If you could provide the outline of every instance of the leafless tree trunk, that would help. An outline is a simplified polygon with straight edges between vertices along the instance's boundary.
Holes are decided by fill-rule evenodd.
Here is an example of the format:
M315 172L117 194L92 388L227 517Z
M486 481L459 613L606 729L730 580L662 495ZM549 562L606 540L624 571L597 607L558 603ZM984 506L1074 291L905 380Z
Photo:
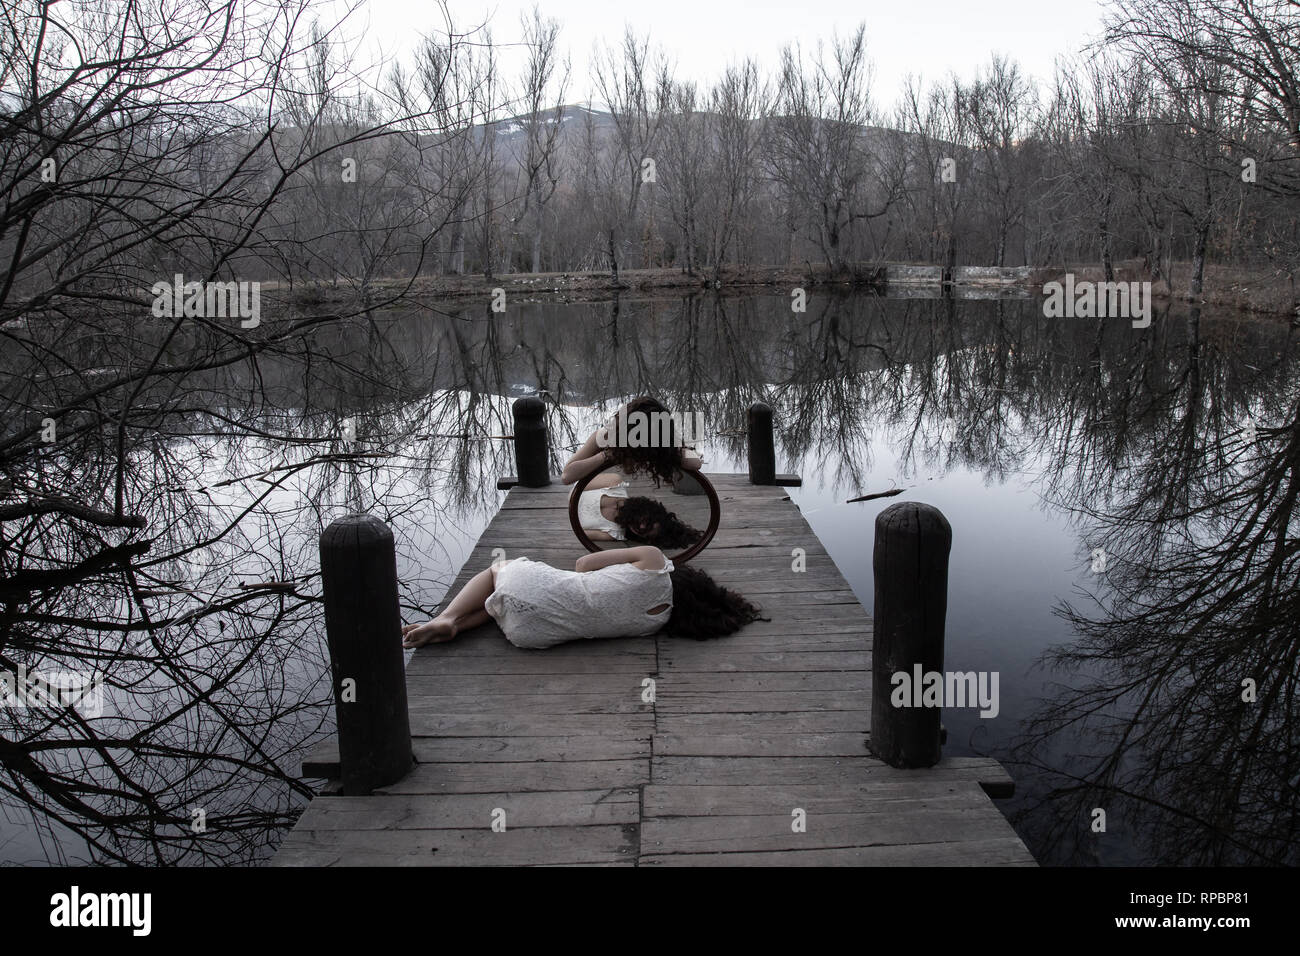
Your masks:
M609 111L613 126L613 147L607 186L610 193L603 226L612 268L616 277L620 259L635 262L629 237L637 234L642 186L654 180L649 177L650 169L657 171L656 150L659 146L661 129L672 91L672 75L666 58L661 51L652 50L648 39L637 37L629 27L620 48L604 48L593 63L593 83ZM639 260L645 262L644 251Z

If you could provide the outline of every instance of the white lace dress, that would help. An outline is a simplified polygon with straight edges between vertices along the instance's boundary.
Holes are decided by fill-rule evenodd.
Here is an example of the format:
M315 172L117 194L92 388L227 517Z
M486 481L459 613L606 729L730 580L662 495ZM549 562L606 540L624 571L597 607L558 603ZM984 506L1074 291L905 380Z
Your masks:
M601 510L601 499L606 496L627 499L629 483L624 481L612 486L584 491L580 497L577 511L580 525L586 531L598 530L606 532L615 540L625 540L625 532L617 523L605 517Z
M497 564L496 587L484 605L511 643L524 648L544 648L579 639L651 635L660 629L670 617L672 604L671 560L663 569L652 571L621 563L590 572L566 571L522 557ZM657 614L647 613L658 605L668 606Z

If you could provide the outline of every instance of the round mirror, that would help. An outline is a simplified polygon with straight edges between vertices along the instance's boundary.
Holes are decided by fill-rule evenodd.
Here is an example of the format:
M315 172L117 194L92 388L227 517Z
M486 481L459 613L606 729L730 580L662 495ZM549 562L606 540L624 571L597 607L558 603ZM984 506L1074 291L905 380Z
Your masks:
M664 482L657 488L652 479L643 475L629 475L612 468L590 474L576 483L569 502L570 523L579 541L590 551L654 544L675 564L684 563L703 551L716 533L720 520L720 507L717 492L704 474L691 471L680 471L672 483Z

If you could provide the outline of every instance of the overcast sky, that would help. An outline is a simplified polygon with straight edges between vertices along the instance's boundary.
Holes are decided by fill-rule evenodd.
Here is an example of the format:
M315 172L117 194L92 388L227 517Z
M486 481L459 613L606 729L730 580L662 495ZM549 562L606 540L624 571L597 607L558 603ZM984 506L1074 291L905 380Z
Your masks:
M793 39L809 45L838 31L842 36L864 21L876 79L873 96L878 106L891 107L908 73L933 81L953 71L967 78L995 52L1011 55L1027 72L1043 80L1050 79L1056 57L1076 52L1101 29L1104 5L1096 0L808 0L796 3L773 0L644 0L632 3L621 0L541 0L542 13L561 21L561 45L572 57L573 72L568 101L581 102L592 90L590 75L591 51L595 43L618 42L627 23L662 45L676 64L676 76L709 84L727 64L751 55L767 66L775 65L780 47ZM441 20L432 0L364 0L345 31L352 37L363 37L368 60L379 50L388 55L408 53L420 32L441 27ZM458 26L488 21L497 42L519 39L520 13L533 7L532 0L450 0Z

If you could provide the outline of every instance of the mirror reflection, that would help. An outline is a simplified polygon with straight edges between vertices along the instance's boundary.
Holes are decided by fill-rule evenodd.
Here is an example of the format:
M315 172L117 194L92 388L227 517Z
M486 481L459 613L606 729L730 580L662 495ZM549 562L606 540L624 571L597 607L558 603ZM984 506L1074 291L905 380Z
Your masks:
M702 539L714 518L714 506L697 476L702 461L690 443L698 432L694 416L670 412L661 402L649 396L640 396L623 405L577 449L566 465L561 480L576 484L571 513L576 535L580 529L598 550L650 544L661 549L669 558L684 554Z
M694 475L688 472L679 472L671 482L661 482L657 488L652 478L639 474L629 475L616 468L609 468L595 475L579 495L577 514L579 522L588 538L601 550L647 544L657 546L670 558L683 552L699 541L710 522L711 508L709 500Z

